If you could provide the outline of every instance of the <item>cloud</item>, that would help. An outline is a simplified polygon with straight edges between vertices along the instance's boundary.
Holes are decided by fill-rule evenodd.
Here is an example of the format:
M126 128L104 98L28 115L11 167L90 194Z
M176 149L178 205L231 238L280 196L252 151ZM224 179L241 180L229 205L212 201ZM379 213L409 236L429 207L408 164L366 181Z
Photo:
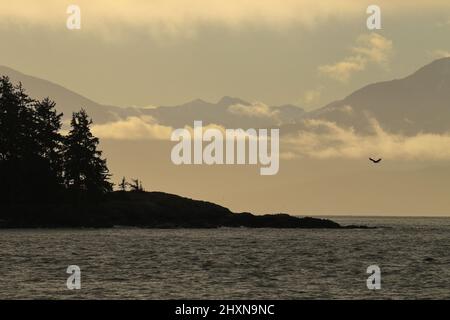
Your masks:
M340 111L349 115L353 114L353 108L349 105L345 105L341 107L340 106L339 111Z
M349 57L344 60L331 65L325 65L319 67L319 72L335 80L342 82L347 82L354 73L356 72L365 70L366 66L366 59L356 56L358 57Z
M372 2L357 0L285 0L281 1L277 0L196 0L192 1L180 0L79 0L72 2L57 0L15 0L15 1L0 1L0 21L15 23L22 25L26 23L65 28L66 11L68 4L75 4L80 6L82 15L82 30L86 29L95 33L113 35L126 28L135 28L153 34L169 34L174 35L195 33L198 28L207 24L217 24L234 29L250 25L267 26L276 29L284 28L294 25L301 25L309 27L328 20L335 19L346 20L350 17L360 19L366 15L366 8ZM411 0L407 2L387 0L378 0L377 5L381 6L383 10L407 15L411 11L431 9L441 12L450 6L448 0Z
M355 45L351 50L353 54L336 63L328 65L319 66L318 72L340 82L347 82L354 73L365 70L369 63L377 64L386 68L388 65L390 56L392 55L393 47L392 41L376 33L359 35Z
M228 107L227 111L233 114L250 117L261 118L277 118L279 112L278 110L274 110L270 107L262 103L253 103L250 105L245 105L239 104L233 105Z
M304 129L295 134L286 135L281 137L281 152L280 156L284 159L304 158L323 159L365 159L372 156L388 159L417 160L450 160L450 132L446 134L431 134L421 133L414 136L407 136L386 132L375 119L371 118L370 121L374 134L369 135L357 134L353 128L340 127L336 123L323 120L310 119L304 121ZM130 117L126 119L104 124L94 125L92 129L93 134L101 139L124 140L161 140L170 141L170 137L174 129L170 127L158 124L154 118L147 116L140 117ZM211 124L202 128L203 133L209 129L218 129L224 136L226 129L222 125ZM243 131L238 131L236 139L249 139L247 133ZM352 112L351 106L342 107L343 112ZM192 126L186 126L192 137L194 136L194 130Z
M91 128L94 135L104 139L123 140L169 140L172 131L171 127L160 125L151 116L145 116L141 117L130 117L126 119L108 123L95 125Z
M441 50L440 49L436 50L429 52L429 54L432 58L436 59L450 57L450 51L445 50Z
M149 141L156 140L170 141L170 138L175 129L169 126L160 125L152 116L133 116L125 119L107 123L95 125L92 126L92 133L101 139L105 139L126 141L149 140ZM212 123L201 127L202 132L212 129L220 131L225 136L227 128L221 125ZM257 139L257 136L248 135L246 130L237 129L235 138L239 140L252 139ZM187 130L194 139L194 126L186 126L182 128ZM61 134L67 134L68 130L63 130Z
M140 116L142 117L133 116L125 119L107 123L95 125L92 126L92 133L101 139L122 140L130 141L145 140L158 140L169 141L172 134L175 129L169 126L165 126L157 123L157 122L152 116ZM210 129L214 129L219 131L225 136L226 128L221 125L215 124L209 124L201 128L203 132ZM243 139L248 138L247 134L242 131L238 131L236 138L239 139ZM194 136L194 130L193 126L186 126L182 129L186 129L193 138ZM67 134L68 131L63 131L62 134Z
M357 46L353 47L353 52L363 57L368 61L381 65L387 64L389 62L389 58L392 53L393 45L392 41L376 33L362 34L357 40Z
M389 133L384 130L375 119L370 119L371 124L375 133L371 135L362 135L358 134L351 128L346 128L340 127L335 123L322 120L309 120L305 121L306 128L297 134L284 137L283 142L283 154L288 159L295 157L306 157L318 159L340 158L349 159L365 159L372 156L388 159L419 160L450 160L450 133L446 134L427 134L423 133L412 136L407 136Z

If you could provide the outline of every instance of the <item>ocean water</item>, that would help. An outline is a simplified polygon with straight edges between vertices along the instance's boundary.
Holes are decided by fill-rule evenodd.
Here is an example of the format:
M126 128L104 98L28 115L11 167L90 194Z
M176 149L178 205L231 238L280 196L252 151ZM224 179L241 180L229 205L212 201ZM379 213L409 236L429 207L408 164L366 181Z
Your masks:
M372 230L232 229L199 230L195 229L166 230L156 229L44 230L0 230L0 299L241 299L450 299L450 218L332 218L343 224L361 224L379 227ZM366 284L368 265L378 265L381 270L381 290L368 290ZM69 275L65 272L69 265L78 265L81 270L81 290L68 290L66 284Z

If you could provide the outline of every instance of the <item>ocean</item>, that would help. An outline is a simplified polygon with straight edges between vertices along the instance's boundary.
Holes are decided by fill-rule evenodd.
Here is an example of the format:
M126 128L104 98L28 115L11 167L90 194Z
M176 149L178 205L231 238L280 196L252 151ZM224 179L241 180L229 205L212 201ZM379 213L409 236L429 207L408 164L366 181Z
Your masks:
M333 217L332 219L344 225L359 224L378 227L374 229L351 229L347 230L267 229L226 228L220 229L144 229L126 228L104 229L68 229L0 230L0 299L7 299L450 299L450 218L383 218ZM66 283L69 276L66 272L69 265L77 265L80 269L81 290L68 290ZM380 268L381 289L369 290L366 283L368 277L367 268L373 264Z

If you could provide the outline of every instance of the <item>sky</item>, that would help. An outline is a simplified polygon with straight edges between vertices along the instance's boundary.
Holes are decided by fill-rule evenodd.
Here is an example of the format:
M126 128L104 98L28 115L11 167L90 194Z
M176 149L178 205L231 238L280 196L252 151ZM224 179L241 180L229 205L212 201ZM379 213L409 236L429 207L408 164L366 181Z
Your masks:
M0 65L59 84L99 103L125 107L133 106L146 107L179 105L197 99L215 102L224 96L238 97L252 103L252 108L233 106L234 114L242 111L273 116L268 106L293 104L311 111L344 97L367 84L404 77L438 58L450 56L450 1L446 0L226 0L69 0L0 0ZM439 135L418 134L412 137L388 133L373 120L376 135L368 137L328 122L310 122L305 125L321 130L283 139L282 145L293 147L281 160L279 174L262 178L255 168L246 166L212 167L173 166L169 158L172 145L161 139L138 139L142 132L168 136L173 128L153 123L153 119L131 118L94 127L102 137L102 146L116 182L123 176L140 178L150 188L216 202L237 211L251 211L257 213L285 212L304 215L352 214L357 215L450 215L450 176L449 153L445 147L450 142L450 133ZM381 10L381 30L370 31L366 25L368 5L378 5ZM77 5L81 11L81 29L69 30L66 25L69 5ZM375 168L367 164L367 154L383 153L392 157ZM295 153L310 153L306 159Z
M311 110L346 95L368 83L400 77L438 57L448 55L450 51L450 42L446 41L450 30L450 2L437 0L429 1L360 1L258 0L236 1L197 0L193 1L172 0L158 1L129 0L125 1L64 1L48 0L38 1L19 0L14 2L0 1L0 38L3 44L0 54L0 64L56 82L100 103L122 106L176 105L199 98L215 102L225 95L238 97L250 101L260 101L270 105L294 104ZM375 39L366 26L367 6L375 3L381 8L382 28ZM75 3L81 10L81 30L67 30L67 7Z

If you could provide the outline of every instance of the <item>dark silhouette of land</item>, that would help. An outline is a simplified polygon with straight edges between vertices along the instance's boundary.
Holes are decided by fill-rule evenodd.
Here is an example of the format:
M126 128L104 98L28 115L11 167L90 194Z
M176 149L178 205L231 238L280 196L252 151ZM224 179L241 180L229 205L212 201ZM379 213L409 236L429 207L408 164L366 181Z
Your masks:
M229 209L213 203L189 199L175 195L159 192L131 191L116 191L107 194L102 201L80 204L66 203L26 204L16 204L1 208L0 228L77 228L81 227L96 228L107 228L120 226L127 227L158 228L208 228L231 227L266 228L365 228L358 226L343 227L330 220L306 217L299 218L285 214L261 215L254 215L250 213L233 213Z
M179 196L158 192L145 192L142 183L139 179L134 179L129 184L124 177L119 185L120 191L114 191L106 161L98 149L99 139L92 134L91 129L92 121L84 110L73 113L69 131L65 136L60 133L62 125L62 114L57 113L54 102L48 98L36 100L28 96L20 83L16 85L12 84L8 77L0 77L0 227L7 228L60 227L103 227L126 226L156 228L215 228L219 227L288 228L341 228L339 224L326 219L306 218L298 218L284 214L256 216L250 213L233 213L228 209L212 203L184 198Z

